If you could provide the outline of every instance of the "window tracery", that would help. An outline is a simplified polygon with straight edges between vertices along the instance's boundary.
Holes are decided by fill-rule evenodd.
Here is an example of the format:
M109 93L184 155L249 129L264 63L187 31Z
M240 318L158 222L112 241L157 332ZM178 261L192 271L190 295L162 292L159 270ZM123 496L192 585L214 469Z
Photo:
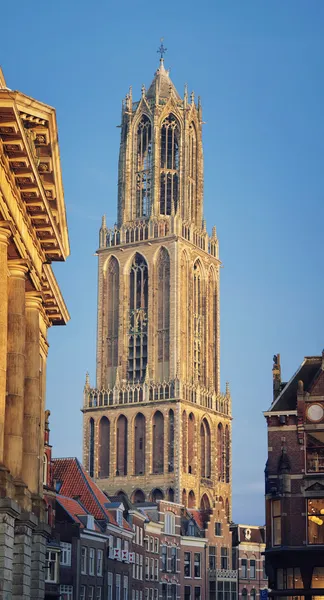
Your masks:
M214 271L212 268L209 272L208 283L208 332L207 330L208 338L208 374L209 386L216 390L217 388L217 297L216 276Z
M187 254L182 252L180 264L181 274L180 284L181 286L181 300L183 304L183 310L181 311L180 320L181 348L181 358L182 356L181 365L182 375L185 381L186 381L188 377L189 355L189 334L190 326L189 297L190 293L189 278L189 268Z
M211 437L209 424L206 418L202 420L200 431L201 453L200 462L201 476L207 478L211 478Z
M137 381L141 382L144 381L146 371L147 361L148 333L148 269L147 264L143 256L137 253L135 254L131 267L130 274L130 301L129 330L128 359L128 380L133 382Z
M203 382L203 371L202 358L203 352L204 330L204 318L203 301L204 297L203 282L201 267L199 261L194 264L193 299L193 304L194 312L193 316L194 322L194 337L193 341L194 347L193 365L194 369L194 380L197 382Z
M171 215L173 210L177 212L179 189L179 158L180 132L178 123L174 115L170 114L164 120L161 127L160 164L160 214L167 215Z
M188 154L188 210L189 220L196 220L197 182L197 137L195 128L194 123L191 123L189 127Z
M108 306L107 315L107 357L108 379L108 383L114 383L113 379L118 362L118 339L119 317L119 265L117 259L112 256L108 264L107 273L106 294Z
M150 119L144 114L137 128L136 145L136 218L148 217L150 213L152 177L152 131Z
M158 377L160 381L167 381L169 377L169 351L170 329L170 261L168 251L164 248L160 249L157 265L157 274L158 278L157 295L158 304L157 311L157 339L158 369Z

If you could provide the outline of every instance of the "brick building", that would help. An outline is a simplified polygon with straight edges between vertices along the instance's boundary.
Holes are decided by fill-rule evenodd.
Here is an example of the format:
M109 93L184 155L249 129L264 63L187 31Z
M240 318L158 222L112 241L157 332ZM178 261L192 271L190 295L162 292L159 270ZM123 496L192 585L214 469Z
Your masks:
M271 596L302 597L324 596L324 415L324 352L323 356L306 357L288 383L282 383L281 378L280 355L274 357L273 376L273 403L265 414L268 430L268 459L266 467L266 565Z
M108 495L124 491L134 504L164 500L191 508L209 510L219 498L223 501L225 521L231 518L231 400L228 385L225 394L220 391L219 283L220 267L216 229L208 236L203 215L202 107L186 89L182 99L175 88L162 59L149 89L142 88L141 100L134 102L131 91L123 102L118 182L118 223L109 230L104 217L99 237L98 325L96 385L91 387L88 374L84 391L84 420L83 463L88 472Z
M233 553L233 568L237 570L238 574L238 593L244 600L255 600L259 598L260 590L268 588L268 581L266 576L264 562L265 540L265 527L249 525L236 524L231 526Z
M69 245L61 171L56 114L53 108L14 89L9 89L0 68L0 465L0 600L27 598L44 600L46 539L50 532L43 492L46 367L48 351L47 331L50 326L67 324L69 316L51 265L54 261L64 261L69 253Z

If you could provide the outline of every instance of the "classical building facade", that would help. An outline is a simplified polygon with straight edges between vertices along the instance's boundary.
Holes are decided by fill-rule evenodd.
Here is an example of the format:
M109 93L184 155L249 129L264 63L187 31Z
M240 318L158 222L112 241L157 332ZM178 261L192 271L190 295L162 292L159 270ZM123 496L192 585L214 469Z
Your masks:
M280 355L274 356L273 375L273 403L265 414L268 428L268 459L266 467L266 545L265 558L271 596L300 597L320 597L324 595L324 351L322 356L306 356L288 383L281 382Z
M63 261L69 255L69 247L61 173L56 116L53 108L21 93L9 89L0 69L0 353L0 599L40 599L44 597L44 582L46 537L49 531L43 493L46 363L48 351L47 331L50 326L65 324L69 316L51 266L52 261Z
M220 388L219 286L220 266L216 229L208 236L203 215L203 175L202 108L186 90L182 99L175 88L161 58L160 65L148 90L143 87L140 100L133 102L131 89L123 104L122 110L118 184L118 222L109 230L104 217L100 228L97 355L96 385L92 388L87 377L84 393L84 427L83 460L85 466L102 488L112 494L124 492L135 502L164 499L192 507L207 509L219 498L230 518L231 510L231 401L229 390L222 394Z

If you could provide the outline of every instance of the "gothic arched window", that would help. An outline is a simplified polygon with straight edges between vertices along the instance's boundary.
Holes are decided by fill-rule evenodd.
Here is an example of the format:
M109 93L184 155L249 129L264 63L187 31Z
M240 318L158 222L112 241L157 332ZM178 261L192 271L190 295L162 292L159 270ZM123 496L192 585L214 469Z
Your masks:
M200 461L201 467L201 477L211 478L211 437L209 424L207 420L203 419L201 426L200 432L201 452L201 457Z
M188 498L188 508L194 508L196 503L194 491L193 493L192 489L189 493Z
M120 415L117 421L116 434L116 471L116 475L122 476L127 475L127 446L128 438L127 440L128 432L127 433L128 426L127 419L124 415Z
M183 471L186 472L187 470L187 443L188 427L186 411L183 411L182 416L182 451L183 467Z
M213 389L217 391L217 297L216 276L214 271L212 268L209 272L208 285L208 332L207 330L208 338L208 376L209 384Z
M193 315L194 321L194 380L200 383L203 379L203 366L202 361L204 338L204 300L203 279L201 266L199 261L196 261L194 265L193 298L193 303L194 313Z
M171 215L172 211L172 206L175 213L177 212L179 189L179 158L180 132L178 123L174 115L171 114L163 120L161 128L160 166L161 170L160 177L160 214L165 215Z
M181 349L181 364L182 376L186 382L188 378L189 354L189 349L190 345L189 341L190 337L189 335L190 325L189 298L190 294L189 287L189 270L187 254L182 252L180 264L181 272L181 276L180 280L181 290L180 294L183 310L181 310L180 321Z
M141 475L145 473L145 418L142 413L138 413L135 419L134 430L135 464L135 475Z
M188 211L190 220L196 220L197 185L197 138L195 126L192 122L189 127L188 160Z
M103 416L100 421L99 426L99 477L109 477L110 457L110 423L107 417Z
M143 256L137 253L134 257L131 267L130 274L130 301L129 330L128 369L128 380L133 381L143 381L145 377L147 362L147 356L148 334L147 330L148 312L148 269L147 264Z
M152 175L152 144L151 123L149 118L144 114L137 128L136 145L136 218L148 217L150 212Z
M188 420L188 439L187 443L188 453L188 472L191 474L195 474L196 457L195 454L195 419L193 413L190 413Z
M164 419L162 414L159 410L154 414L153 421L153 473L163 473L164 469Z
M161 248L157 262L157 300L158 304L157 309L157 350L158 358L157 363L158 370L157 374L160 381L167 380L169 379L169 350L170 328L170 260L168 252L165 248Z
M94 475L94 419L90 417L89 426L89 473L92 478Z
M226 483L229 483L230 479L230 434L228 425L226 425L225 430L225 479Z
M218 464L218 475L219 481L224 481L225 477L224 476L224 432L223 428L222 423L218 423L217 434L217 442Z
M169 431L168 432L168 471L173 473L174 469L174 414L173 409L169 411L168 427Z
M106 295L108 303L107 316L107 368L108 384L113 385L115 381L114 380L116 368L118 364L118 344L119 312L119 267L117 259L115 257L111 257L107 268L106 285Z

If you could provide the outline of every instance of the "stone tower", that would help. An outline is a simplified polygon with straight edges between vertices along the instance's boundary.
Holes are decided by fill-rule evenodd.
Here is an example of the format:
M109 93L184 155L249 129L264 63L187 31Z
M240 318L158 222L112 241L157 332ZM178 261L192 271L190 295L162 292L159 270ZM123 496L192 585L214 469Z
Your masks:
M133 102L131 89L123 103L122 110L118 184L118 223L109 230L103 217L100 232L96 387L92 388L87 375L84 396L84 465L104 490L112 494L123 491L135 502L164 498L193 507L210 508L217 497L222 500L229 518L231 509L231 467L230 463L231 405L229 390L220 394L219 341L219 278L220 266L216 228L209 237L203 215L203 178L202 107L185 89L183 98L178 94L161 57L159 67L148 90L143 85L140 101Z

